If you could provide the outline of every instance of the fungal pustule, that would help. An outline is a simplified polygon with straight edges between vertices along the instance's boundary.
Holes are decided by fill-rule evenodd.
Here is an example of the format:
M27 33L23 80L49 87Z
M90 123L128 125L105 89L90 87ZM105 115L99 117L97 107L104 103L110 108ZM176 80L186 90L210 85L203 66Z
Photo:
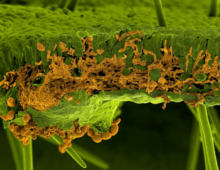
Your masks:
M95 134L93 130L94 129L89 129L87 133L88 136L91 137L95 135Z
M14 133L15 125L14 123L10 123L9 128L9 129L12 133L13 131Z
M27 146L30 142L30 141L29 137L27 137L22 141L23 145Z
M121 122L121 118L118 118L112 121L112 125L117 125Z
M7 116L8 120L10 120L14 119L15 114L16 114L14 110L10 110L9 112L8 110Z
M30 114L25 114L23 117L23 121L26 123L28 123L31 119L31 118Z
M7 101L7 105L10 107L15 107L16 103L15 99L13 97L9 97Z
M111 132L112 136L114 136L118 133L119 127L118 125L112 125L110 129L110 134Z
M105 140L109 140L112 136L112 134L108 131L106 132L101 134L102 139Z
M103 140L102 139L101 135L96 135L92 136L92 138L95 143L99 143Z

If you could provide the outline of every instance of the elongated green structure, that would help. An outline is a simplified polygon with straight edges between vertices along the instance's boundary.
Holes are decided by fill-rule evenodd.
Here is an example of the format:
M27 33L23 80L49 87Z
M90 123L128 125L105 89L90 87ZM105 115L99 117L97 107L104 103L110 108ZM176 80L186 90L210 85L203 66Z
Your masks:
M30 139L30 142L28 146L22 146L23 156L23 170L33 170L33 155L32 151L33 153L32 146L32 139Z
M210 10L209 15L211 17L216 17L220 14L218 13L219 11L219 0L211 0Z
M68 148L67 151L71 156L82 168L86 168L87 166L83 160L81 158L76 152L73 148ZM61 145L63 141L62 142L62 138L59 138L59 137L55 135L51 137L55 140L53 141L56 141L60 146L61 147L64 145Z
M197 165L198 161L199 153L201 144L200 139L200 132L199 128L200 129L198 121L195 118L193 124L193 129L191 135L190 146L189 150L190 150L187 163L186 168L188 170L196 170Z
M158 19L159 25L160 26L167 26L165 18L164 13L162 6L161 0L154 0L156 11Z
M6 134L11 148L14 161L15 162L16 170L23 170L23 146L21 142L22 141L17 140L13 135L9 129L5 129Z
M207 156L207 160L209 168L210 169L214 170L218 170L219 169L217 163L214 147L214 141L212 135L210 124L208 118L207 110L205 106L202 104L200 104L198 110L197 108L197 112L201 128L200 128L203 138L204 145L206 154Z
M212 107L220 104L220 62L219 33L220 19L210 20L206 10L205 13L198 4L192 4L190 0L181 1L180 8L170 10L166 9L172 6L172 0L163 2L163 8L161 0L146 1L146 7L142 1L128 1L132 8L126 8L122 5L113 5L116 0L99 2L95 0L87 3L75 0L57 1L49 5L39 1L39 6L32 6L31 2L27 2L26 6L7 4L0 4L1 17L0 24L0 114L5 129L9 129L18 140L24 145L23 152L23 160L24 168L32 170L31 160L31 142L40 136L46 139L52 137L58 144L60 153L68 152L81 167L85 168L86 164L74 150L71 141L83 137L86 133L94 142L99 143L112 138L118 133L119 128L121 109L123 102L129 101L137 103L164 103L162 108L165 109L168 102L184 102L190 106L199 124L199 130L201 135L206 167L212 170L218 170L214 149L214 144L219 147L219 135L214 135L209 123L207 115L207 107ZM218 1L212 0L211 10L216 17ZM195 138L193 146L197 146L193 160L197 161L198 145L198 138ZM196 164L189 162L187 167L195 168ZM207 7L211 2L205 1L200 4ZM190 6L188 13L183 10ZM133 12L138 10L138 16ZM218 124L213 117L212 121ZM58 134L62 139L56 138ZM167 20L165 20L164 10L166 15ZM198 10L196 16L194 10ZM197 128L197 137L199 133ZM194 18L198 18L197 22Z
M70 0L69 4L68 4L67 8L73 12L74 11L75 11L76 6L78 2L78 0Z
M69 1L67 0L61 0L59 6L59 8L64 8L65 7L67 2Z
M72 146L71 147L76 151L79 156L80 156L85 160L102 169L109 169L109 167L110 167L108 163L95 155L84 149L78 145L73 143L72 142ZM60 145L58 141L58 143L52 138L46 139L42 137L41 138L55 145ZM60 137L58 136L57 136L58 138ZM68 153L70 153L69 151Z

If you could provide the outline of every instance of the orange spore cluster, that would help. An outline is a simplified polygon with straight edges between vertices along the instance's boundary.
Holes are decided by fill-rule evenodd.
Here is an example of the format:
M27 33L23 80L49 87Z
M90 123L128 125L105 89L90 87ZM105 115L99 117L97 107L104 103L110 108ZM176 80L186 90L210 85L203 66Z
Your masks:
M8 89L16 86L16 80L18 76L15 70L11 71L10 71L5 74L7 75L5 75L3 80L1 81L0 82L0 87L1 85L3 89L10 90Z
M119 128L118 124L120 123L121 119L119 118L115 120L112 123L112 125L109 131L106 132L101 134L95 132L93 129L89 129L89 131L87 133L88 136L92 138L95 143L99 143L103 140L108 140L113 136L115 136L118 132Z
M47 139L54 135L58 135L62 137L63 139L63 144L60 145L58 149L61 153L65 153L67 148L72 146L71 141L77 138L83 137L88 131L91 131L98 135L103 135L103 140L107 140L109 139L118 132L118 127L113 127L118 125L121 119L113 120L112 125L114 125L110 128L110 132L106 132L101 134L95 133L92 129L91 130L89 125L86 125L82 127L80 127L78 123L77 124L78 119L74 121L74 127L71 129L67 131L64 130L59 128L58 127L57 125L51 126L46 126L41 129L35 123L31 118L30 114L27 113L23 115L23 119L24 125L20 126L12 122L9 126L9 129L18 140L22 141L23 145L27 146L30 142L30 138L34 140L38 139L37 138L37 134ZM6 116L1 115L0 117L6 121L11 120L13 119L15 115L15 111L14 110L10 110ZM15 107L16 103L14 98L10 97L7 101L8 106L11 107ZM112 134L109 133L111 132Z
M4 115L0 115L1 118L5 121L6 121L14 119L15 115L16 114L14 110L9 110L6 116ZM16 106L16 102L14 98L13 97L9 97L7 101L8 108L9 107L15 107Z
M120 118L114 121L118 123L112 123L112 125L109 131L101 134L93 132L95 131L89 128L91 127L88 125L81 127L78 124L76 119L74 123L75 127L67 131L61 129L56 126L58 125L51 126L49 127L45 126L44 128L40 129L31 118L32 117L28 114L23 115L24 125L20 126L17 125L13 123L10 123L9 128L10 130L13 134L18 140L22 141L23 145L28 145L31 137L34 141L35 140L37 139L37 135L39 135L47 139L54 135L58 135L62 137L63 139L63 144L60 145L58 149L59 149L60 153L65 153L67 148L72 146L71 141L77 138L83 137L87 132L88 136L92 132L91 136L94 142L99 143L103 138L103 140L107 140L109 139L117 133L119 128L118 125ZM97 137L99 138L101 139L97 139Z

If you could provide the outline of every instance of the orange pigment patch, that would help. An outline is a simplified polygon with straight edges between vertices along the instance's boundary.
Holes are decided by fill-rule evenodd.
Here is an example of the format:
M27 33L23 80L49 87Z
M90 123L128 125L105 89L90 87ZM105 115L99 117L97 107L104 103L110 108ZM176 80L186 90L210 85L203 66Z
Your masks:
M99 55L103 54L104 52L104 50L102 49L98 49L96 50Z
M45 51L45 47L42 43L38 42L37 45L37 49L40 51Z
M163 98L164 99L164 103L162 107L163 109L163 111L166 107L166 104L170 102L170 99L165 95L167 94L161 94L161 95L154 97L157 98Z
M55 51L57 47L57 44L55 44L53 48L53 51Z
M75 99L75 101L78 105L80 103L78 99Z

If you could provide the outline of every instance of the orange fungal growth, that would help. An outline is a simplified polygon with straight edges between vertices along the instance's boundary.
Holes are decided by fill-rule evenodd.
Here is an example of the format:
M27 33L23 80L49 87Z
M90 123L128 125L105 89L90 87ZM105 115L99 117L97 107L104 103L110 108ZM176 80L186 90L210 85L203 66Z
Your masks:
M102 136L101 135L101 134L94 131L94 135Z
M87 133L88 136L91 137L95 135L94 130L93 129L89 129Z
M60 144L58 149L60 153L65 153L66 149L66 148L65 144L61 144L61 146Z
M89 125L86 125L82 127L82 132L84 133L88 132L88 131L90 127Z
M73 56L74 56L75 49L71 48L70 48L67 53L68 55Z
M77 133L81 133L81 128L80 125L77 129Z
M119 127L118 125L112 125L110 129L111 130L109 130L112 135L113 136L114 136L118 133Z
M40 51L45 51L45 47L42 43L38 42L37 45L37 49Z
M116 118L118 119L113 120L112 125L117 125L121 122L121 118Z
M162 109L163 107L163 111L166 107L166 104L170 102L170 99L166 96L165 92L164 94L162 94L158 96L154 97L157 98L163 98L164 99L164 103Z
M24 129L29 130L30 129L30 125L24 125Z
M26 138L24 136L20 135L18 137L20 141L22 141Z
M66 45L68 45L62 42L60 42L60 45L59 43L61 50L61 52L67 52L68 50L68 48L66 48Z
M32 139L34 140L38 139L37 138L36 134L32 133L34 134L31 134Z
M78 99L75 99L75 101L78 105L80 103Z
M8 127L11 132L14 132L15 126L15 124L14 123L10 123L9 127Z
M24 146L27 146L30 142L30 141L29 137L25 137L25 138L22 142Z
M26 123L30 121L31 119L31 118L30 114L25 114L23 117L23 121Z
M65 146L70 147L72 146L72 143L66 143L68 144Z
M16 103L15 99L13 97L9 97L7 101L7 105L10 107L15 107Z
M108 131L106 132L101 134L102 139L105 140L109 140L112 136L112 134Z
M14 119L15 114L16 114L14 110L10 110L7 114L7 115L8 120L10 120Z
M67 100L67 102L71 101L73 98L73 96L68 96L68 94L66 94L65 97Z
M4 75L4 79L1 81L0 82L0 86L2 86L2 88L7 89L7 90L12 87L15 87L16 85L16 81L17 77L18 77L16 72L15 71L14 69L13 71L11 71L7 72L5 76Z
M17 125L15 125L14 132L14 134L19 135L20 133L20 127Z
M61 132L60 135L63 139L66 135L65 134L65 133L66 132Z
M102 49L98 49L96 50L99 55L103 54L104 50Z
M55 44L53 48L53 52L57 47L57 44Z
M95 143L99 143L103 140L102 139L101 135L96 135L92 136L92 138Z
M24 136L26 135L27 131L24 127L22 130L21 128L21 135Z
M39 62L35 62L35 65L42 65L42 60Z
M82 132L78 133L77 131L73 131L73 135L78 138L84 136L84 133Z
M7 116L3 115L0 115L0 116L4 121L8 121L8 120Z

